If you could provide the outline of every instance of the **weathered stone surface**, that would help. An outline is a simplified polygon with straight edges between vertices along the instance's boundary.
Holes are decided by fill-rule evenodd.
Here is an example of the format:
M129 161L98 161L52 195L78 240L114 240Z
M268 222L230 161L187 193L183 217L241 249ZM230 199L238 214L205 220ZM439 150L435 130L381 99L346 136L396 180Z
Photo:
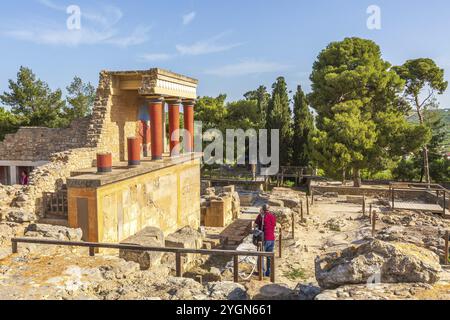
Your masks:
M20 223L33 222L37 220L37 219L36 215L31 212L23 210L11 210L13 211L9 211L6 217L6 220L12 222Z
M202 234L196 230L195 230L190 227L185 227L168 236L165 240L165 246L175 248L182 248L201 249L203 244ZM194 254L186 254L182 256L185 257L184 262L183 269L185 270L195 265L195 262L198 256Z
M308 285L303 284L299 284L296 289L299 292L297 292L299 300L307 300L307 301L315 299L317 295L321 293L321 288L316 285L312 284L306 284Z
M65 241L80 241L82 238L82 229L74 229L61 226L50 225L44 224L30 224L27 228L25 234L26 237L39 237L48 238Z
M258 291L253 298L257 300L292 300L296 298L295 291L290 288L285 284L270 284L260 287Z
M133 236L132 236L121 242L123 244L130 244L142 246L153 247L163 247L165 243L164 242L164 235L162 231L158 228L152 227L147 227L142 230ZM125 250L121 249L119 255L123 259L127 261L132 261L138 263L140 266L141 270L147 270L155 266L160 263L163 254L162 252L142 251Z
M282 198L278 200L281 200L283 202L284 206L285 207L293 209L294 208L298 207L300 204L300 200L296 198Z
M439 278L438 274L441 269L438 256L430 251L411 244L399 243L388 243L377 240L373 240L358 247L351 247L339 252L330 253L317 257L315 261L315 268L316 278L319 284L323 288L334 288L348 284L359 284L366 283L370 278L379 274L382 283L397 283L401 282L414 283L418 282L423 283L435 283Z
M351 285L339 287L338 289L326 290L316 296L314 300L415 300L417 295L432 289L432 286L428 284L419 283L409 284L385 284L363 285Z
M346 198L346 202L348 203L357 204L361 204L362 206L363 201L363 197L361 196L347 196Z
M248 296L246 290L244 286L240 284L232 282L212 282L207 284L207 289L209 292L209 297L215 300L247 300Z
M332 218L325 223L325 227L332 231L338 232L342 231L346 224L345 220L341 218Z
M284 202L282 200L273 198L269 198L267 201L267 204L271 207L284 207Z
M323 197L328 198L338 198L339 196L340 195L336 192L325 192L323 195Z
M271 207L270 210L276 217L277 219L277 223L281 225L284 230L290 230L292 223L292 211L290 208L280 207Z

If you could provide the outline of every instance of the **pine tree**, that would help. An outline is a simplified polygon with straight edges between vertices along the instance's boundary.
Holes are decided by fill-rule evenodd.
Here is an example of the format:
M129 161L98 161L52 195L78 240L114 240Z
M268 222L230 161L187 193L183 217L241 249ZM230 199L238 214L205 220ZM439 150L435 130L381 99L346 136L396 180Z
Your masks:
M267 88L264 86L259 86L258 89L246 93L244 96L247 100L256 100L257 104L258 112L260 116L259 125L261 128L266 126L267 124L267 120L268 106L270 99L270 94L267 92Z
M272 87L273 89L272 95L268 106L267 129L280 129L280 135L279 148L280 152L280 165L289 165L292 157L292 123L290 105L287 86L284 77L279 77ZM272 140L270 144L274 143Z
M0 97L0 101L6 105L11 107L11 112L16 116L20 117L23 121L22 125L29 126L35 126L56 127L60 126L62 121L61 116L62 109L65 105L65 101L62 98L62 93L60 89L53 91L49 88L48 84L37 78L30 68L20 67L17 77L17 81L9 80L9 86L10 92L5 92Z
M293 165L306 167L311 164L310 152L310 139L314 129L314 119L312 114L309 109L307 99L300 85L298 85L296 94L294 96L294 112L293 135L293 156L292 163Z

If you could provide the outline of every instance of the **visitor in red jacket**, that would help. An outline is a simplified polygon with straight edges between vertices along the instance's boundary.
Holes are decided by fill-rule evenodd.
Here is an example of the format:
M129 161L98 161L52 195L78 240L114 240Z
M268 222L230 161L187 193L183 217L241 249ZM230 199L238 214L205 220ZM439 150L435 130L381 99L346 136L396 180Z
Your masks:
M276 216L269 211L269 205L263 205L262 209L255 222L259 230L263 230L263 244L265 252L274 252L275 238ZM267 258L267 264L265 272L265 276L270 276L271 270L270 266L271 262L271 258Z

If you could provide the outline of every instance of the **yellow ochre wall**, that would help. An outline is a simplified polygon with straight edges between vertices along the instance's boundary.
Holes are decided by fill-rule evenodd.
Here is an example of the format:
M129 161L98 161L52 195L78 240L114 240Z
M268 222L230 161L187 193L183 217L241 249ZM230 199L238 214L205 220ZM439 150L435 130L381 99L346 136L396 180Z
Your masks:
M71 227L80 227L77 223L77 197L88 198L89 216L89 235L85 240L97 242L115 243L120 242L148 226L152 226L160 228L166 236L185 226L190 226L196 229L200 226L200 166L199 159L195 161L179 164L121 181L113 183L94 189L69 188L69 223Z

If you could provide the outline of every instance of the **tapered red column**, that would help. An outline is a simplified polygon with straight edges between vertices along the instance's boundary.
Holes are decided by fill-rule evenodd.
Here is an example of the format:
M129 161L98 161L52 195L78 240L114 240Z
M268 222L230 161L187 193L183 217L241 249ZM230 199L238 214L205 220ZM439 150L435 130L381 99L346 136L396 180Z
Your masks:
M163 106L162 100L156 99L158 100L151 100L150 103L149 108L151 127L151 142L152 160L161 160L163 152L163 128L162 124Z
M183 103L184 111L184 129L189 133L189 137L185 137L185 152L189 153L194 151L194 101L186 101Z
M170 152L171 156L179 156L179 141L180 117L179 110L181 102L179 101L169 101L168 105L169 115L169 130L170 148Z

